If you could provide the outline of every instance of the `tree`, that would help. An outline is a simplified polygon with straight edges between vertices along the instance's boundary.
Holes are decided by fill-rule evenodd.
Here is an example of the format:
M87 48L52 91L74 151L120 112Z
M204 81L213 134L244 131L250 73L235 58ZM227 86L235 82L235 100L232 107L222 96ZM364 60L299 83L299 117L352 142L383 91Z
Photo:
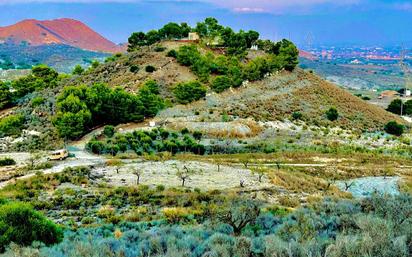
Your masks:
M175 168L177 172L176 171L176 176L180 179L182 183L181 186L184 187L187 180L189 180L192 175L195 174L194 170L190 169L185 165L184 164L182 169L180 169L175 163L174 168Z
M228 224L233 227L234 233L236 236L240 235L241 231L249 224L255 221L258 216L259 216L260 212L260 207L258 202L246 199L234 199L229 202L228 206L224 208L218 212L217 217L220 221Z
M5 83L1 81L0 82L0 109L2 109L7 107L11 105L12 97L12 93L10 90L9 86Z
M33 151L35 152L30 152L30 156L27 161L30 171L31 170L35 169L36 165L36 163L40 162L42 158L42 154L38 151Z
M202 139L203 133L199 131L194 131L193 134L193 136L196 140L200 141Z
M23 115L18 114L16 115L11 115L1 119L0 122L0 136L4 137L5 136L17 135L20 134L23 128L24 124L24 119Z
M183 83L179 83L173 90L174 95L178 102L182 104L186 104L200 99L206 96L207 89L201 84L200 83L196 81L192 81L192 82Z
M188 46L184 46L180 47L177 53L177 62L185 66L189 66L193 65L196 61L200 59L201 55L196 46L194 45L190 45Z
M84 71L84 70L81 65L76 65L73 71L72 72L73 75L81 75Z
M86 110L82 110L76 113L68 112L58 112L54 119L54 123L61 137L67 139L75 139L81 137L87 129L87 124L89 124L92 118L90 111Z
M31 74L13 81L10 87L15 90L14 95L16 98L20 98L24 96L29 93L46 88L53 88L57 86L58 79L58 74L54 69L50 68L45 65L39 65L32 68Z
M162 38L173 39L178 39L182 38L183 33L182 29L179 24L171 22L165 25L159 30L159 34L160 34Z
M142 46L146 45L146 36L144 32L134 32L128 39L128 47L127 51L130 52L137 50L140 46Z
M156 69L154 66L150 65L149 65L145 67L145 71L149 73L152 73L157 70Z
M213 81L211 85L211 89L216 92L219 93L220 93L231 87L232 83L231 79L227 76L223 76L225 75L221 76L217 76Z
M0 252L4 252L6 246L12 242L24 246L29 246L35 241L41 242L49 246L50 245L60 242L63 238L63 233L62 229L46 218L40 213L32 209L29 205L21 203L7 203L0 206Z
M152 45L160 41L161 40L161 36L157 30L152 30L148 32L147 32L146 36L145 40L146 38L146 44L148 45Z
M261 166L257 167L255 170L254 168L254 172L258 175L258 180L261 184L262 180L262 179L265 175L267 171L266 170L264 166Z
M401 124L399 124L395 121L391 121L387 123L384 128L385 132L386 132L393 135L400 136L404 133L404 126Z
M339 114L336 108L332 107L325 112L325 113L328 120L332 121L336 121L338 119L339 115Z
M160 93L158 84L153 80L149 80L145 82L145 83L140 89L138 95L138 97L144 108L144 115L147 117L152 117L156 116L159 111L165 107L164 101L163 100L158 94Z
M387 108L387 111L391 112L395 114L400 115L401 113L403 103L401 99L395 99L392 101L391 102Z
M412 115L412 100L407 100L409 101L406 101L403 107L403 110L404 114L408 115Z
M278 58L280 58L280 61L281 59L283 64L282 66L285 70L289 71L293 71L294 69L299 63L298 56L299 58L299 51L295 45L290 41L285 39L284 39L280 42Z
M137 169L133 171L133 174L137 177L136 184L139 185L140 183L140 179L142 174L143 174L142 170Z
M115 132L115 127L111 125L108 125L104 127L103 133L106 137L111 138L114 136Z

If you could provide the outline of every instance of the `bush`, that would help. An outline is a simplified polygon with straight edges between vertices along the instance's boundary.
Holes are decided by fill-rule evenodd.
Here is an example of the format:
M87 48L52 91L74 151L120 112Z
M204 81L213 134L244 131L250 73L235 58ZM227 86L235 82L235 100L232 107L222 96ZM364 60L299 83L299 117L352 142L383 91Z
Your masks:
M8 203L0 206L0 252L3 252L8 244L12 242L25 246L31 245L35 241L39 241L47 245L58 243L63 239L63 232L59 227L47 219L40 213L32 209L29 205L21 203Z
M0 136L7 136L16 135L20 134L23 127L24 121L24 117L21 115L11 115L9 116L4 118L0 120Z
M184 104L186 104L200 99L206 96L207 89L206 91L206 89L203 85L196 81L192 81L192 82L183 83L179 83L173 90L174 95L179 103Z
M338 119L339 115L339 114L336 108L332 107L330 109L325 112L327 113L325 113L328 120L332 121L336 121Z
M152 73L157 70L156 69L154 66L150 65L149 65L145 67L145 71L149 73Z
M293 112L292 115L292 119L294 120L298 120L302 119L303 116L302 113L298 112Z
M136 73L140 70L140 69L138 65L132 65L129 70L131 71L129 72Z
M231 87L232 83L231 79L229 77L225 76L217 76L213 81L211 85L211 89L216 92L219 93L220 93Z
M113 136L115 132L115 127L111 125L108 125L104 127L103 133L106 137L110 138L113 137Z
M404 133L404 126L401 124L399 124L395 121L391 121L387 123L384 128L385 132L386 132L393 135L400 136Z
M35 107L42 105L45 101L45 99L43 97L40 96L33 98L31 101L32 106Z
M191 212L188 208L178 207L171 207L167 208L164 208L162 211L163 214L166 219L169 223L178 223L187 220L191 214Z
M72 72L73 75L81 75L84 71L85 70L81 67L83 66L77 65L76 65Z
M401 99L394 99L389 105L387 108L387 111L392 112L392 113L400 115L401 113L402 104L403 104Z
M164 52L166 49L166 47L158 46L157 45L154 49L155 52Z
M7 158L0 159L0 166L6 166L15 165L16 163L14 159L6 157Z
M168 57L177 58L178 53L177 52L177 51L173 49L169 51L168 52L166 56Z

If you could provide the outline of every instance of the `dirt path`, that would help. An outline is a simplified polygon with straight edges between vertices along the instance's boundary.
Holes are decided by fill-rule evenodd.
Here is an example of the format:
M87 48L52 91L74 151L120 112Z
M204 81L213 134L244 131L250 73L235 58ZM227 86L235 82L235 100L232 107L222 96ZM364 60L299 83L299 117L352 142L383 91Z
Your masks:
M72 154L75 154L76 158L70 158L63 161L56 162L56 164L51 168L43 170L42 171L43 174L49 174L62 172L65 168L70 167L88 166L95 165L95 166L104 164L106 160L104 157L99 156L90 154L82 150L75 151L71 151ZM0 189L13 182L17 179L26 179L34 176L36 173L31 173L26 175L6 181L0 183ZM30 153L18 153L19 158L17 162L24 162L30 157ZM16 157L17 155L12 154L8 154L8 156Z

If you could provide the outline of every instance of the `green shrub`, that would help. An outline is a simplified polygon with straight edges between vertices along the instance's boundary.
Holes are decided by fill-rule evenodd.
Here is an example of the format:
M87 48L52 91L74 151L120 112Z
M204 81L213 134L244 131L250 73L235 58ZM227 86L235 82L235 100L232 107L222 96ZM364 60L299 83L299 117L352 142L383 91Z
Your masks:
M45 101L45 99L43 97L40 96L33 98L31 101L32 106L35 107L42 105Z
M115 132L115 127L111 125L108 125L104 127L103 133L106 137L110 138L113 137L113 136Z
M54 244L60 242L63 238L63 234L62 229L49 220L48 220L40 213L32 209L29 205L15 202L17 203L8 203L0 206L0 252L3 252L9 243L13 242L20 245L27 246L31 245L34 241L38 241L48 245Z
M169 51L168 52L166 56L169 57L176 58L178 54L176 50L173 49Z
M173 90L174 95L178 102L182 104L186 104L200 99L206 96L206 92L207 92L206 88L200 83L196 81L192 81L192 82L183 83L179 83Z
M15 165L16 163L14 159L6 157L7 158L4 158L0 159L0 166L6 166Z
M140 70L140 69L138 65L132 65L129 70L131 71L129 72L136 73Z
M232 83L231 79L227 76L223 76L225 75L221 76L217 76L213 81L211 85L211 89L216 92L219 93L220 93L231 87Z
M145 67L145 71L149 73L152 73L157 70L156 69L154 66L150 65L149 65Z
M292 115L292 119L297 120L303 119L301 118L303 117L302 113L298 112L293 112Z
M401 113L401 111L403 103L401 99L394 99L389 105L387 108L387 111L392 112L392 113L400 115Z
M386 132L393 135L400 136L404 133L404 126L401 124L399 124L395 121L391 121L387 123L384 128L385 132Z
M336 121L338 119L339 115L339 114L336 108L332 107L330 109L325 112L327 119L331 121Z
M11 115L9 116L4 118L0 120L0 136L7 136L16 135L20 134L24 124L24 117L21 115Z
M12 104L12 101L13 95L11 91L9 85L1 81L0 82L0 109L6 108Z
M164 52L166 49L166 47L160 46L156 46L154 49L155 52Z
M76 65L72 72L73 75L81 75L84 71L85 70L81 67L83 66L77 65Z

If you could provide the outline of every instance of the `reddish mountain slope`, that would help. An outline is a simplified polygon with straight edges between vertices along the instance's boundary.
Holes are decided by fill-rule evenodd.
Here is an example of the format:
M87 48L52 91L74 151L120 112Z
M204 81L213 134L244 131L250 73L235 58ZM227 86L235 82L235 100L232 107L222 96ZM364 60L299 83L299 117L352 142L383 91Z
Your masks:
M13 25L4 27L0 27L0 40L10 40L16 43L19 43L25 41L35 46L47 44L64 44L92 51L113 52L123 51L123 48L106 39L81 22L71 19L63 18L65 19L61 19L42 21L31 19L22 21Z
M311 53L303 50L299 50L299 56L306 59L313 60L317 60L318 58Z

